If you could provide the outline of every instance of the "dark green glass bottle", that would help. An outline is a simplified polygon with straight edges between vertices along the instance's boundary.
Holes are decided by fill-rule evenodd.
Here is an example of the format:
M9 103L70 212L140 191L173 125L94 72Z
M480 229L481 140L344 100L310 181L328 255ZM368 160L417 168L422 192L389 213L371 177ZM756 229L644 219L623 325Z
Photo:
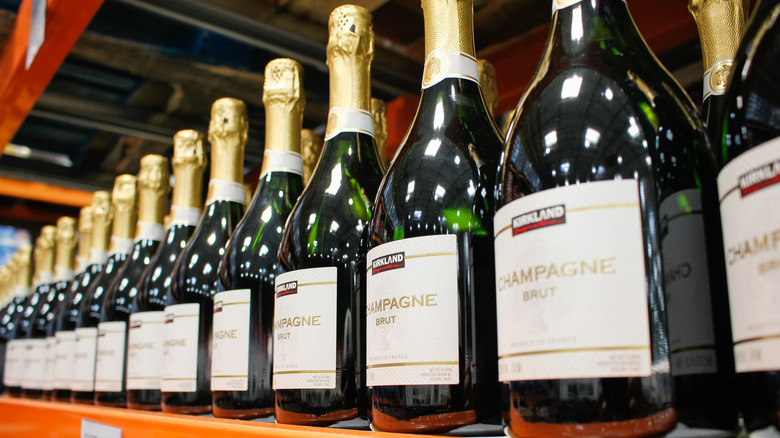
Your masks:
M137 293L136 285L155 254L164 236L163 219L167 195L170 190L169 180L168 159L159 155L146 155L140 161L140 170L137 180L137 213L138 219L132 251L118 274L111 283L105 295L98 326L98 347L96 360L95 383L95 404L103 406L126 407L126 380L129 321Z
M625 3L619 0L555 1L552 27L538 71L520 102L509 133L500 176L499 210L496 215L496 266L500 381L511 382L509 424L512 432L520 436L554 434L647 436L665 433L674 428L678 413L672 403L672 371L691 387L718 392L711 417L720 417L720 424L699 425L734 430L736 420L730 378L730 356L722 347L729 334L728 320L723 320L724 299L716 230L718 221L714 201L712 152L693 104L648 48L635 27ZM705 321L693 330L667 330L667 316L674 327L685 327L685 320ZM701 360L701 369L689 365Z
M370 12L362 6L344 5L332 11L329 21L328 63L330 70L330 109L325 142L318 165L289 217L281 244L274 307L273 386L276 392L275 414L277 422L290 424L329 425L365 416L365 380L364 295L365 262L360 248L370 219L370 211L383 171L373 137L373 121L370 110L369 66L373 55L373 35ZM292 321L304 313L307 317L304 327Z
M278 262L278 251L285 223L303 188L303 164L300 145L300 135L305 98L302 86L302 66L292 59L275 59L266 66L263 99L266 115L266 131L265 150L259 185L245 215L227 245L220 267L219 291L214 297L212 349L211 388L213 392L213 412L216 417L248 419L272 415L274 411L274 394L272 386L272 368L274 283Z
M242 183L243 177L243 160L248 128L245 104L238 99L224 98L216 101L212 107L209 135L211 146L211 177L205 210L191 239L179 257L173 272L171 289L165 310L166 339L164 349L162 392L162 411L185 414L203 414L212 412L212 396L210 388L211 364L211 347L213 296L217 291L219 263L224 255L225 246L243 215L246 197Z
M775 78L780 60L780 3L776 0L762 0L757 7L736 56L721 122L715 129L719 136L718 162L722 167L718 176L718 183L733 334L733 342L739 399L746 428L751 431L769 428L780 429L780 360L778 342L780 331L780 318L776 307L777 285L780 280L780 234L778 230L780 189L780 124L777 115L780 110L780 95Z
M174 149L172 164L175 181L172 198L171 219L163 242L136 286L137 292L134 300L133 313L130 317L128 330L127 389L127 406L132 409L161 410L161 387L163 360L163 346L165 339L165 315L164 310L172 281L172 273L177 259L191 238L202 213L202 200L201 193L203 173L206 163L202 134L192 130L181 130L174 137Z
M55 317L54 327L56 342L55 377L52 397L53 401L70 402L71 387L74 370L73 366L76 341L75 329L81 302L83 296L81 284L84 277L88 274L90 265L89 261L92 238L92 219L93 211L92 206L86 206L81 209L78 224L78 252L76 256L76 272L72 280L68 283L64 299L59 308Z
M426 30L426 63L419 106L413 122L381 185L369 230L367 270L367 374L372 393L372 422L376 429L395 432L441 432L476 423L498 423L498 393L495 327L495 305L492 226L495 202L494 185L502 146L500 135L485 104L480 87L473 38L473 1L425 0L423 6Z

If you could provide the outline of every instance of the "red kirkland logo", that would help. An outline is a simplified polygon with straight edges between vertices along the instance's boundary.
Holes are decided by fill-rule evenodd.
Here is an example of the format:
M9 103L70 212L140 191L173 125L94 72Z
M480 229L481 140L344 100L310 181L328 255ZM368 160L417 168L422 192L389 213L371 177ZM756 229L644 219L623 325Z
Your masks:
M214 306L214 314L222 312L223 308L223 302L221 301L217 302L216 302Z
M297 294L298 284L297 286L297 281L294 281L285 283L276 286L276 297L278 298L284 296L290 295Z
M744 197L750 194L773 185L780 182L780 160L778 160L755 169L748 172L739 177L739 187L741 192L741 196Z
M512 219L512 223L513 237L523 233L534 230L554 225L562 224L566 224L566 212L565 205L557 205L536 210L517 216Z
M133 329L137 329L142 327L142 322L140 321L135 321L131 323L130 327L131 331Z
M173 323L175 318L175 314L172 313L164 315L166 316L165 324Z
M372 260L372 275L391 270L403 268L405 267L405 252L401 252L397 253L391 254Z

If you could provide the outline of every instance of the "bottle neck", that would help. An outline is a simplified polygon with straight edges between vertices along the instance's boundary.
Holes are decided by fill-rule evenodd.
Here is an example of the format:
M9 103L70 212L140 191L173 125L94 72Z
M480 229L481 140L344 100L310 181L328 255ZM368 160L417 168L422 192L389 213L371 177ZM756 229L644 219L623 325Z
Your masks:
M172 199L172 205L181 208L191 208L202 209L202 191L203 169L199 167L183 164L181 165L175 165L173 169L175 184L173 188Z
M111 232L112 222L107 216L102 217L95 217L93 220L93 224L91 244L91 249L104 252L108 250L109 243Z
M373 118L370 111L370 62L367 58L355 56L351 54L341 54L337 56L329 57L328 62L330 69L330 109L328 117L325 139L329 140L342 132L359 132L374 136L374 129Z
M135 228L137 220L137 212L134 205L123 205L115 204L115 212L112 230L112 241L114 238L121 239L133 239L135 232Z
M260 179L262 179L267 173L275 171L285 171L303 175L303 162L301 154L301 136L302 114L296 100L287 102L277 102L266 104L266 126L265 149Z
M90 251L92 239L92 227L87 228L82 228L80 232L78 248L78 259L82 261L88 260L90 256ZM83 261L78 269L84 269L87 266L80 266L84 264Z
M74 269L75 261L75 247L71 245L59 243L56 248L55 267L55 271L71 271Z
M552 51L560 50L563 57L572 58L585 55L593 48L603 52L603 43L607 42L608 46L620 51L619 47L637 47L637 44L645 45L638 32L624 0L581 0L577 1L553 0L553 13L551 35L552 41L548 40L545 50L547 55Z
M208 205L218 201L227 201L246 204L246 197L242 183L243 177L242 169L244 153L244 145L236 134L222 138L212 138L211 166L211 178L209 182L208 195L206 203Z
M138 217L139 222L158 224L162 226L166 199L164 192L146 188L139 190Z
M425 25L425 65L422 84L423 89L429 88L447 78L467 79L479 83L479 76L477 62L475 55L473 31L473 1L469 0L448 1L444 0L424 0L422 5Z
M690 0L689 9L695 20L698 28L701 42L704 67L705 71L703 83L704 89L704 101L713 95L721 95L725 93L735 56L740 44L747 22L747 15L749 8L748 2L744 0L713 1L709 0Z

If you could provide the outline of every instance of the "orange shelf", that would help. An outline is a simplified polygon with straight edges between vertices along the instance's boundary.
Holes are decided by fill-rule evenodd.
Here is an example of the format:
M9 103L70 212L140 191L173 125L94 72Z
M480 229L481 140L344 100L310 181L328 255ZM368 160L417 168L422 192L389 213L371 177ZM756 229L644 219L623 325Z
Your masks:
M122 429L122 438L216 438L268 437L283 438L305 437L328 438L357 437L390 438L408 437L410 435L329 428L319 428L247 421L212 418L89 406L55 402L49 402L0 397L0 437L43 437L52 438L80 436L82 418L95 422Z

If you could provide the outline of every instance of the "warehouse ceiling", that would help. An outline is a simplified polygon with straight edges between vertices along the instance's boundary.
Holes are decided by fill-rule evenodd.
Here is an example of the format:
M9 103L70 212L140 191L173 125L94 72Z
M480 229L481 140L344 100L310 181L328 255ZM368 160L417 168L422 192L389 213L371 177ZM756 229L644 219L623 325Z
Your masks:
M264 114L261 100L264 65L272 59L283 56L296 58L304 65L306 100L304 127L323 131L328 109L328 81L325 53L328 14L343 1L333 0L106 0L57 72L0 159L0 176L44 181L57 185L93 190L109 188L118 173L137 173L141 156L151 153L172 155L172 136L177 130L191 128L206 132L211 102L226 95L244 100L248 105L251 129L246 155L245 173L260 168L264 138ZM376 50L372 71L373 96L389 101L403 94L418 95L424 48L421 0L363 0L354 2L373 10ZM475 38L479 55L548 22L551 8L547 0L475 0ZM698 93L701 70L699 44L691 40L660 56L662 60L694 94ZM10 32L21 0L0 0L0 41Z

